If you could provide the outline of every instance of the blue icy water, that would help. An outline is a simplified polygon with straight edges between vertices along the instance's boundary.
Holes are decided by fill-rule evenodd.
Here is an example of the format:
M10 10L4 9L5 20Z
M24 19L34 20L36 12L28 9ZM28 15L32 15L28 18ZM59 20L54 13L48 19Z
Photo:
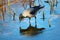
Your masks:
M20 32L19 32L19 27L22 27L23 29L26 29L29 26L29 19L28 18L26 18L20 23L20 22L18 18L20 13L21 14L24 9L23 9L23 7L18 7L18 3L14 5L11 5L11 9L13 9L16 14L15 19L14 21L11 19L11 14L9 14L6 12L6 14L5 14L5 21L2 21L0 20L0 40L60 40L60 0L58 0L58 6L54 8L55 9L55 13L54 14L57 14L51 17L51 18L50 18L50 9L49 9L50 8L49 5L47 3L44 3L44 1L42 0L43 1L43 4L41 4L43 6L43 4L45 5L44 12L45 13L45 17L46 18L44 22L42 19L39 18L42 18L42 12L43 10L40 10L40 13L38 12L38 14L36 15L37 18L36 18L36 21L37 21L37 27L40 28L42 27L46 28L46 30L42 33L35 36L25 36L20 34ZM30 21L31 21L31 24L32 26L35 26L35 18L33 17L33 18L32 17ZM49 28L49 26L48 26L48 19L50 18L50 22L51 22L51 27ZM37 6L38 5L38 1L36 1ZM13 9L14 7L15 9ZM11 10L12 11L12 10Z

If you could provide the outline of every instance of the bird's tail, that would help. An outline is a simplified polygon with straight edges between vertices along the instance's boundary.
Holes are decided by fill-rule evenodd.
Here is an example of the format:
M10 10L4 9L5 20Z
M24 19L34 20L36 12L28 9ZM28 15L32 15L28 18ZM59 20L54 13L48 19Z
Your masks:
M40 6L40 9L44 8L46 6Z

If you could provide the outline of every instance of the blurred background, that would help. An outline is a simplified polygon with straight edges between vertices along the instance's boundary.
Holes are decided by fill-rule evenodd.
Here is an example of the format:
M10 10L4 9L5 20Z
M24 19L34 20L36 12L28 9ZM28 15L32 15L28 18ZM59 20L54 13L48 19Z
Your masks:
M49 3L46 3L44 1L46 1L46 0L0 0L0 40L60 40L60 29L59 28L60 28L60 0L57 0L58 3L57 3L57 6L55 6L53 7L54 10L52 10L52 15L50 14L50 11L51 11L50 7L51 8L51 6L49 5ZM38 11L36 16L37 28L42 28L43 27L43 28L46 28L46 30L42 33L35 36L24 36L24 35L21 35L19 31L20 30L19 27L22 27L23 29L26 29L29 26L29 19L28 18L26 18L20 22L20 20L19 20L19 16L26 9L30 8L30 5L32 5L33 6L33 1L34 1L34 5L38 6L39 4L43 6L45 6L44 9L42 9ZM31 18L30 22L32 26L35 26L35 18L34 17ZM44 10L45 20L43 21L43 19L41 19L43 17L42 15ZM50 0L52 2L53 0ZM51 27L48 26L51 25ZM56 4L56 1L55 4ZM14 21L13 18L14 18ZM49 1L49 0L48 0ZM55 1L55 0L54 0ZM15 14L14 14L15 13Z

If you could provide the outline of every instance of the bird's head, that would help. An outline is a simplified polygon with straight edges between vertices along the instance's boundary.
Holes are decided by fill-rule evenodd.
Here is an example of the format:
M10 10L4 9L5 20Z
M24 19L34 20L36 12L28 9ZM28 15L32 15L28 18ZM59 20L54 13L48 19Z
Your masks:
M20 21L24 19L24 17L21 13L19 16L19 19Z

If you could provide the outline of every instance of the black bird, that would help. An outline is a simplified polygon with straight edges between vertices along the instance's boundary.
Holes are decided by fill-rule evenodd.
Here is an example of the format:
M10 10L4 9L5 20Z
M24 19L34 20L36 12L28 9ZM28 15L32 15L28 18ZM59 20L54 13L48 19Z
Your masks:
M44 8L44 6L39 5L37 6L32 7L29 9L27 9L22 12L23 13L19 15L19 20L21 20L25 18L28 18L35 17L35 16L40 9Z

